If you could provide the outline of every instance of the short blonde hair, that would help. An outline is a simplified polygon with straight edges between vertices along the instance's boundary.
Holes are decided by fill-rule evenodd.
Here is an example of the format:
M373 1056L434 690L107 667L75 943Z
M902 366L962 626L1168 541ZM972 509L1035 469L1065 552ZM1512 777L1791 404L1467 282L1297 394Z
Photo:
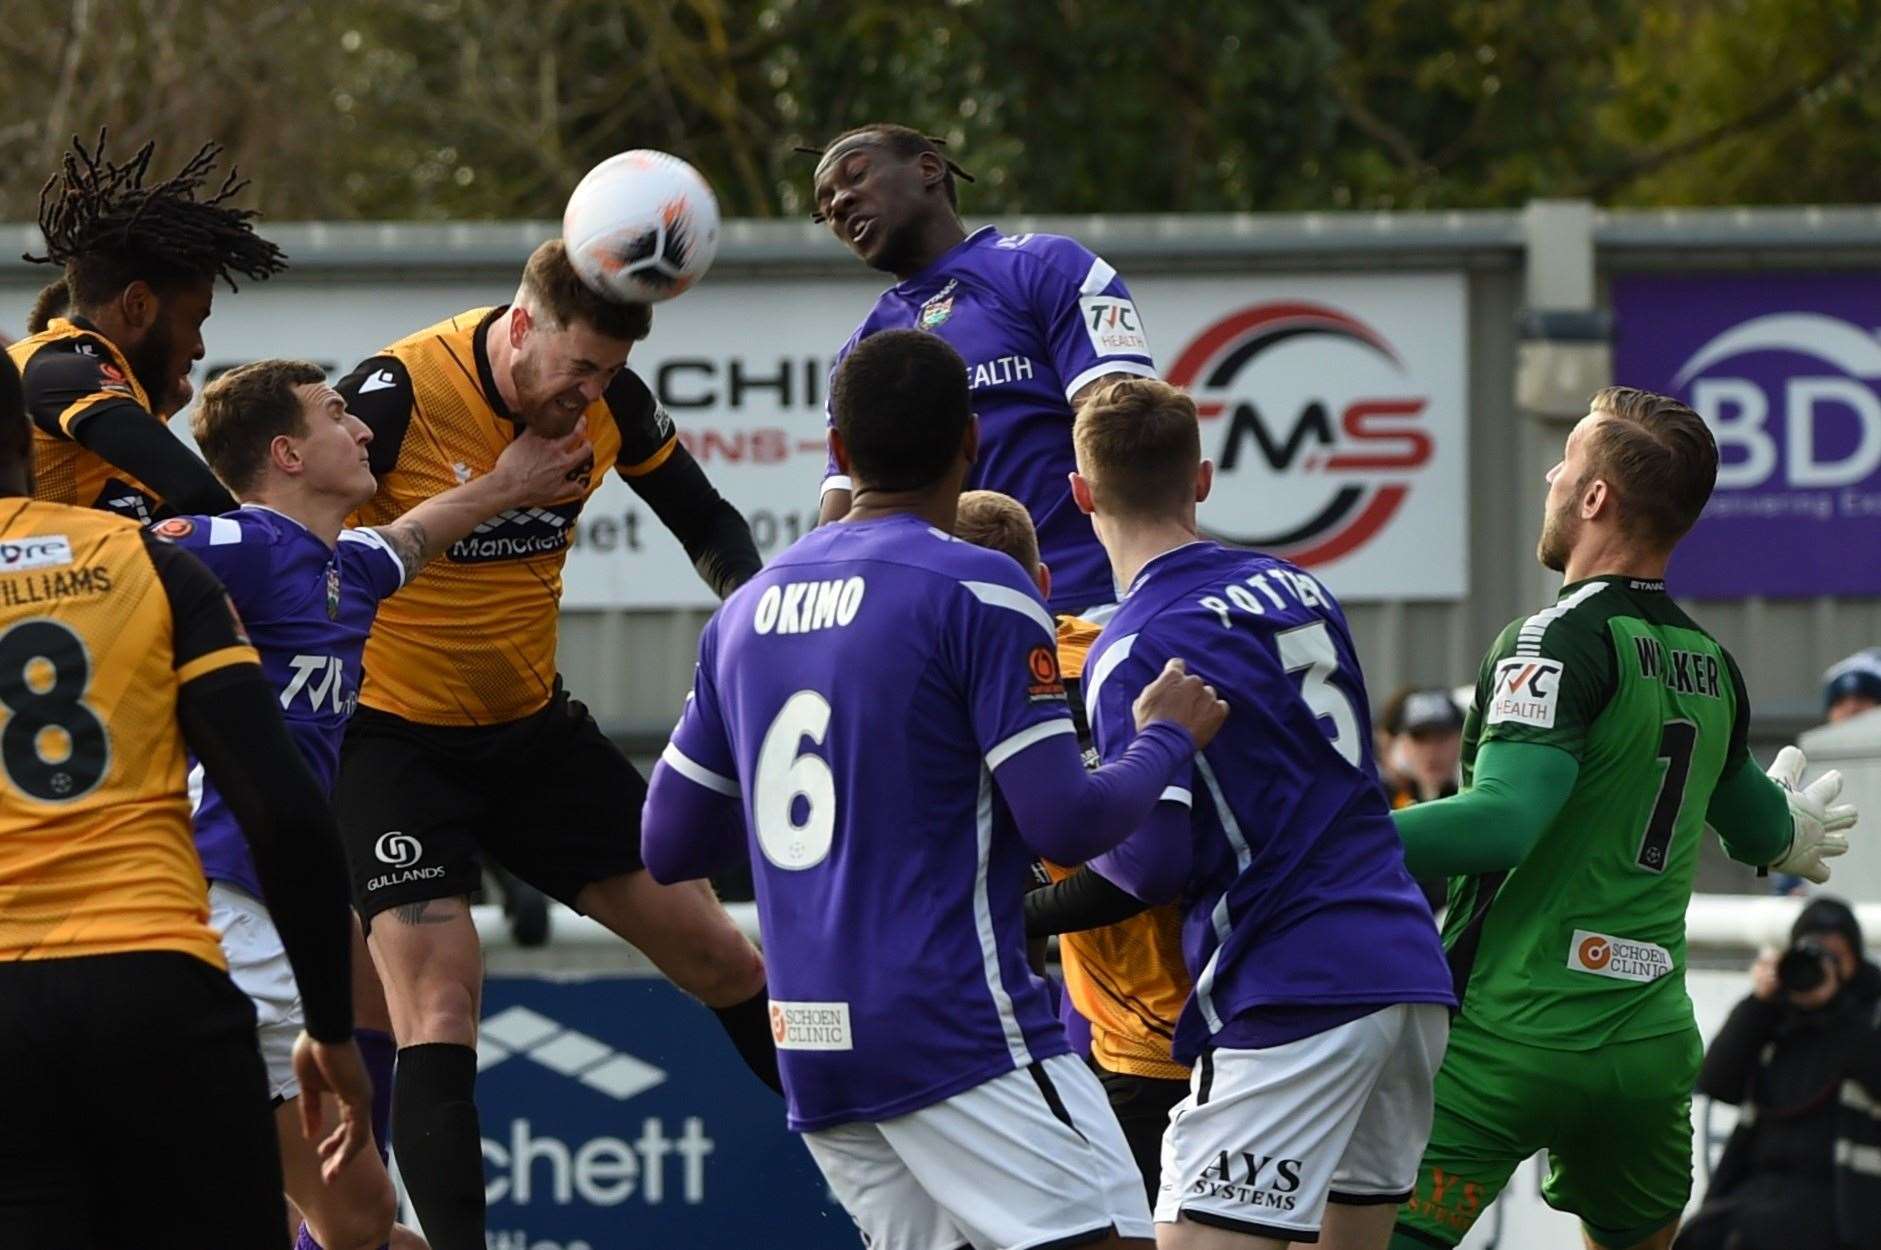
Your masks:
M1194 402L1184 391L1157 379L1128 377L1103 386L1079 405L1072 434L1080 473L1088 480L1098 511L1123 515L1162 515L1193 502L1196 476L1201 459L1198 413Z
M955 536L974 545L1001 552L1013 558L1029 576L1036 576L1041 560L1035 527L1025 508L1015 498L989 489L963 492L960 497L954 530Z

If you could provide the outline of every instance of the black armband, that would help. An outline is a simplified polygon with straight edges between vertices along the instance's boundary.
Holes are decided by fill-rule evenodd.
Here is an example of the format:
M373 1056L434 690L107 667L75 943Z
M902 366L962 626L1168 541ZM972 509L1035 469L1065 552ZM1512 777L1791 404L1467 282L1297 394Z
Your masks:
M1120 922L1148 910L1148 905L1085 866L1053 885L1029 892L1024 899L1024 912L1027 937L1034 938L1099 928Z
M740 512L719 494L696 461L682 446L675 445L665 460L649 472L627 478L628 483L681 542L702 579L723 599L752 577L762 566L748 523Z
M350 891L343 854L329 803L284 726L275 691L257 666L225 666L180 687L176 712L186 740L234 814L252 852L266 903L298 985L309 1035L323 1042L340 1042L352 1037Z
M80 444L150 488L176 514L214 515L233 510L238 504L205 462L189 450L166 426L139 407L128 403L106 405L86 415L74 426L73 437Z

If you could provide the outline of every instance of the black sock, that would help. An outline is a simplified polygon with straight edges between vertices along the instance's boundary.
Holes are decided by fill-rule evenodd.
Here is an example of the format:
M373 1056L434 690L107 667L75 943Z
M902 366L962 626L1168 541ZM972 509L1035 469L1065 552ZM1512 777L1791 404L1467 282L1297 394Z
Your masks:
M781 1096L783 1092L771 1022L767 988L761 988L752 998L725 1008L713 1008L714 1012L729 1037L752 1072L764 1083Z
M473 1047L447 1043L430 1043L401 1048L397 1056L392 1133L400 1171L427 1239L435 1250L485 1250L485 1186L478 1115L474 1099L477 1056Z

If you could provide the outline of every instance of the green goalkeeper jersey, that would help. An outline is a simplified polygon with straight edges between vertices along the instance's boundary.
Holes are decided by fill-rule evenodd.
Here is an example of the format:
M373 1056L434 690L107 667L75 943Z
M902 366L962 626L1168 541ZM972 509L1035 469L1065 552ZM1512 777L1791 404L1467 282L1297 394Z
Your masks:
M1692 1028L1694 1018L1684 982L1686 913L1710 799L1721 781L1749 762L1746 740L1748 708L1742 677L1730 655L1667 596L1663 583L1610 575L1566 586L1553 606L1507 626L1482 664L1462 744L1466 784L1480 745L1493 740L1547 744L1579 760L1578 778L1565 804L1521 863L1513 869L1453 880L1444 935L1464 1014L1485 1029L1517 1041L1575 1051Z

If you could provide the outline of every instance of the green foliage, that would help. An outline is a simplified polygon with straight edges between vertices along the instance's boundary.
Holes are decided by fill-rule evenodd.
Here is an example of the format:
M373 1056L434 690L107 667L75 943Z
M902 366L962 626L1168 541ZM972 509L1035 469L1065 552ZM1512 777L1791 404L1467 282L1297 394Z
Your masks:
M1425 208L1517 205L1534 196L1589 196L1611 203L1860 202L1881 196L1881 0L945 0L322 0L13 0L0 40L0 218L31 218L39 188L71 134L110 123L126 146L160 135L159 163L180 161L205 137L222 141L255 181L252 200L274 219L555 217L562 196L594 161L629 146L664 147L703 167L732 216L803 214L812 159L792 153L867 120L900 120L938 134L978 180L963 202L973 214Z

